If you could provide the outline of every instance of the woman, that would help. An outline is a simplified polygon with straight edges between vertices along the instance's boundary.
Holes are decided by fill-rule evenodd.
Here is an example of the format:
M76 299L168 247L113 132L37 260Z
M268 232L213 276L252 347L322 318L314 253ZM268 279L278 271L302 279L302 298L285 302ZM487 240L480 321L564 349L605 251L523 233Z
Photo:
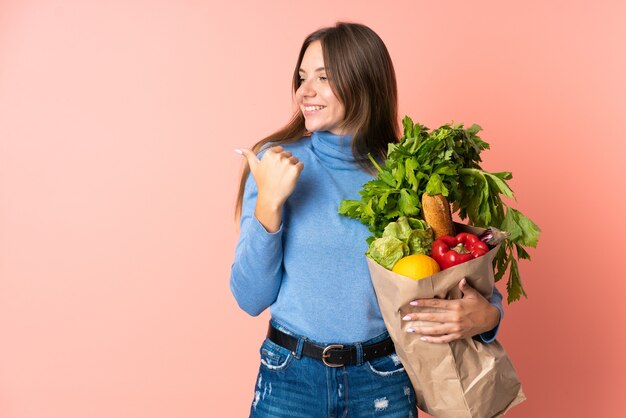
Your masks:
M361 186L375 176L366 154L384 159L388 143L398 141L396 80L392 63L384 43L370 28L359 24L339 23L335 26L318 30L305 39L298 58L293 79L294 96L299 108L288 125L248 150L235 150L245 156L249 167L242 176L238 205L240 216L240 234L231 271L230 287L241 308L255 316L270 306L271 318L268 336L261 348L261 364L251 411L252 417L356 417L367 416L404 417L416 415L415 396L408 377L396 355L379 310L364 256L368 231L366 226L337 213L339 202L345 199L358 199ZM485 341L493 340L501 315L501 295L496 292L489 302L461 280L460 285L465 297L455 301L419 300L420 305L438 304L442 313L414 315L411 320L424 319L443 323L437 327L413 329L429 341L439 343L480 334Z

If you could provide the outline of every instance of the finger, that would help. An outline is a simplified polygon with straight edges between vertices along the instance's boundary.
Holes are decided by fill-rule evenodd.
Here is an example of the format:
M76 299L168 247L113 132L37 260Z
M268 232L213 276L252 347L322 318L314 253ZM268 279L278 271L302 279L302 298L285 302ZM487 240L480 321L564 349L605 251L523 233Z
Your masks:
M419 325L413 326L406 329L406 333L412 333L424 336L440 336L445 335L454 331L449 325L443 324L441 325L431 325L433 326Z
M464 277L459 283L459 288L463 294L463 297L470 296L474 296L478 293L476 289L471 286Z
M433 298L431 299L421 299L415 300L410 302L409 305L414 306L418 306L423 307L423 306L440 308L443 309L449 309L451 301L444 299Z
M251 171L255 171L256 167L260 161L255 153L248 149L243 148L239 149L235 149L235 150L238 154L242 155L247 159L248 163L250 166Z
M440 344L449 343L453 341L461 338L461 335L452 333L454 334L448 334L441 336L435 337L437 336L421 336L420 339L421 340L425 342Z
M421 312L417 313L410 313L406 315L401 319L404 321L416 321L437 322L439 323L452 322L456 319L454 315L447 312L443 313L431 312Z
M442 325L444 326L421 327L407 328L406 332L418 334L421 341L435 343L447 343L458 339L463 338L463 334L456 329Z

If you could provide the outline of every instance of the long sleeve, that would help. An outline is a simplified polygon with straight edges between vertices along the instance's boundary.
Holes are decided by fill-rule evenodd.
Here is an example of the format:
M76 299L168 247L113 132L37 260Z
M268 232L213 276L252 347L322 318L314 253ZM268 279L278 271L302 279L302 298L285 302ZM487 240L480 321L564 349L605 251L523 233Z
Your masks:
M498 289L494 285L493 293L491 297L489 298L489 302L494 306L500 311L500 317L498 323L495 328L487 332L480 334L480 338L481 338L483 342L488 343L492 342L496 339L500 324L503 318L504 312L502 306L502 296Z
M255 207L258 190L253 176L249 175L245 185L240 226L240 235L235 251L234 261L231 267L230 288L239 305L244 311L253 316L257 316L272 304L276 299L281 285L283 264L283 245L282 241L283 229L282 224L276 233L269 233L258 220L254 214Z

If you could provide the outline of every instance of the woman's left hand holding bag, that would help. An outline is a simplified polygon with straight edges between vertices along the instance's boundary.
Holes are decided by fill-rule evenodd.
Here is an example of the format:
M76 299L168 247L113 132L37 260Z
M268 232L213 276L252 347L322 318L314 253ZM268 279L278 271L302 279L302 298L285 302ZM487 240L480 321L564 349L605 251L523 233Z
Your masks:
M424 341L434 343L448 343L454 340L468 338L492 330L498 324L500 317L500 311L477 291L467 283L466 279L462 279L458 285L464 296L460 299L421 299L411 302L412 306L436 308L438 312L420 312L407 314L402 320L409 321L425 321L439 323L438 325L429 325L421 324L407 329L408 332L413 332L423 336L419 337Z

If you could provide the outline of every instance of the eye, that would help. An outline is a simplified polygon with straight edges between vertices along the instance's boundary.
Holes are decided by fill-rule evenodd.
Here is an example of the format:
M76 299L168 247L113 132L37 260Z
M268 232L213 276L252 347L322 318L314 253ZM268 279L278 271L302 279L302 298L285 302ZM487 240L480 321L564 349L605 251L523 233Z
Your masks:
M320 75L319 80L324 82L328 81L328 78L325 76L321 76Z

